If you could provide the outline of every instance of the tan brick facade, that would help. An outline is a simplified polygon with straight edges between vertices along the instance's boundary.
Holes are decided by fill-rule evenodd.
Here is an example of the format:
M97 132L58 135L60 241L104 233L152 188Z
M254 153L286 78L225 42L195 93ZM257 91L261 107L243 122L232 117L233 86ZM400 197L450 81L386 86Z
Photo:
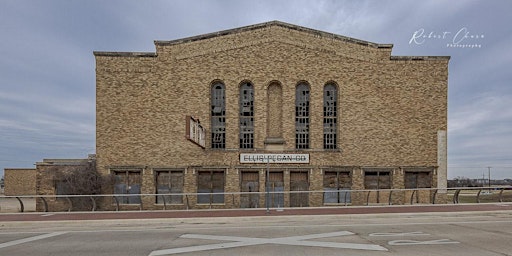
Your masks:
M36 169L29 169L13 168L11 169L4 169L4 176L5 188L4 192L6 196L15 196L32 195L36 195Z
M36 194L43 197L36 198L36 211L58 211L77 210L77 205L73 206L67 198L45 197L43 196L59 195L66 195L70 193L64 190L62 191L57 191L58 183L62 181L63 177L63 173L71 173L76 172L78 176L84 171L84 167L91 163L94 165L94 155L89 155L89 158L83 159L45 159L41 162L36 163L34 182L35 181Z
M278 22L270 22L247 27L173 41L155 41L156 53L96 52L97 126L97 168L103 175L128 168L141 175L140 193L157 194L156 169L168 168L183 170L183 193L194 193L198 191L199 173L203 170L217 169L224 170L224 192L239 192L241 188L241 171L249 169L259 171L259 192L265 191L266 164L240 164L239 153L267 153L309 154L310 160L308 164L270 164L270 171L283 172L284 191L290 191L290 171L299 169L308 172L309 191L323 191L324 168L350 167L352 189L365 189L365 167L390 168L391 188L404 188L404 168L417 167L431 168L431 186L437 187L438 153L438 131L447 131L447 89L449 57L403 57L391 56L392 45L372 43ZM239 88L243 82L250 82L254 87L254 149L239 149ZM217 81L225 85L226 117L226 149L211 149L211 87ZM309 149L295 150L295 108L296 86L300 83L306 83L310 89ZM329 83L337 86L337 134L336 149L324 150L323 123L324 86ZM200 120L206 131L206 149L199 147L185 138L185 118L188 115ZM240 195L227 195L221 204L198 204L196 196L190 196L181 204L173 204L168 208L222 208L240 207ZM323 206L323 193L309 194L309 206ZM351 204L360 204L372 196L362 192L351 194ZM161 209L153 197L143 197L142 204L145 209ZM412 195L392 196L393 203L408 203ZM382 191L377 202L384 202L390 196ZM290 204L290 195L285 194L284 201L286 207ZM264 207L265 201L260 196L259 206ZM111 187L104 192L113 192Z

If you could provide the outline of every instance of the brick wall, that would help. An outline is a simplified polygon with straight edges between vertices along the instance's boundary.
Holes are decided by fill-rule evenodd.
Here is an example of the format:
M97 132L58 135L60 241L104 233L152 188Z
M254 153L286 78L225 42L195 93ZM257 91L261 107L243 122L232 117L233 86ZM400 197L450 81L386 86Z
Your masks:
M7 168L9 169L4 169L4 177L5 187L4 194L7 196L36 195L36 169L21 169L15 168L11 169Z
M281 150L290 153L299 152L295 150L295 86L300 82L306 82L311 90L310 113L310 149L299 151L310 154L311 161L308 166L287 164L286 168L306 168L314 171L310 176L311 188L320 189L318 182L321 178L320 168L327 166L366 166L398 168L402 166L437 166L437 131L447 129L447 105L448 57L391 57L391 45L380 45L278 23L262 25L222 33L168 42L156 41L156 53L116 53L96 52L97 118L97 165L100 172L107 174L112 166L145 166L146 183L150 186L152 166L188 167L185 177L186 190L192 192L196 181L194 167L223 167L227 169L226 191L239 191L239 178L236 169L250 166L239 162L239 152L273 152L267 149ZM210 145L210 87L214 81L220 81L226 85L226 150L211 150ZM250 150L238 150L239 85L248 80L254 85L255 148ZM329 82L336 83L338 90L338 150L323 151L323 86ZM190 115L199 119L208 132L206 137L207 147L203 149L185 139L185 115ZM265 147L265 138L280 136L285 140L280 147ZM361 169L353 170L353 189L363 188ZM280 84L281 96L269 96L269 90L276 91L272 84Z

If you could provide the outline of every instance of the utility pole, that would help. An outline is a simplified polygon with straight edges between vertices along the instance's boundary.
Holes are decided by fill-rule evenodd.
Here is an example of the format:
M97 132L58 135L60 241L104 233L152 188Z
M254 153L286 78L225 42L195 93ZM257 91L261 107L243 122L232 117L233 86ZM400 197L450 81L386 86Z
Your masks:
M491 172L491 167L487 167L488 169L488 180L489 192L491 191L490 186L491 188L491 174L490 176Z

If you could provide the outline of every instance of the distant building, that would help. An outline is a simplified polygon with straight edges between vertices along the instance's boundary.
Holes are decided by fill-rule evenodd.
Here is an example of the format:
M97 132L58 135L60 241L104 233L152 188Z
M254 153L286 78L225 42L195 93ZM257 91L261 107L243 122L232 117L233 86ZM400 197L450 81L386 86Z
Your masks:
M66 195L75 194L71 188L72 186L83 185L81 184L77 184L76 180L69 180L67 174L84 175L83 173L87 171L96 171L94 170L87 170L87 168L95 169L95 155L91 154L87 158L81 159L45 159L41 162L36 162L36 173L37 195ZM58 198L50 197L43 199L39 198L36 202L36 211L44 211L46 206L43 204L47 204L48 210L51 211L61 211L70 209L70 202L64 198ZM91 194L88 189L83 189L86 194ZM76 204L74 209L78 209ZM85 199L90 202L89 198Z
M36 195L36 169L32 168L5 168L4 171L4 194L7 196L30 195Z

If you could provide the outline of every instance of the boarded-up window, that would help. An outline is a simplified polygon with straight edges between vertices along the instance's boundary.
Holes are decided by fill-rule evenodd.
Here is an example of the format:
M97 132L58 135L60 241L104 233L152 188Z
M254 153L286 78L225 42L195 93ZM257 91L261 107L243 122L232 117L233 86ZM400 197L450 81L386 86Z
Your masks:
M308 171L291 171L290 174L290 207L305 207L309 206L309 192L293 192L296 191L309 191Z
M254 192L259 192L259 173L252 171L242 171L241 174L241 189L240 187L242 193L240 197L240 208L257 208L259 205L259 194Z
M431 188L432 184L432 172L430 171L419 171L405 170L405 188L407 189L422 188Z
M368 170L364 170L365 176L365 189L390 189L391 187L391 170L387 169L370 169Z
M351 203L351 196L350 191L352 184L350 173L349 171L333 170L325 170L324 173L323 185L324 191L324 203Z
M118 195L127 194L132 194L136 196L122 196L118 197L119 203L126 204L140 204L141 200L140 196L141 190L141 170L127 170L119 171L117 170L113 172L115 177L114 194L120 194Z
M269 175L267 185L267 190L270 192L269 197L271 198L267 198L267 202L270 203L269 207L283 207L284 205L284 179L283 172L270 172Z
M183 170L156 170L156 176L157 194L173 194L175 193L179 194L183 193ZM163 204L165 199L166 204L183 204L183 195L164 195L162 196L157 196L155 201L159 204Z
M222 170L212 170L210 171L199 171L198 174L197 191L199 194L197 198L197 203L202 204L220 204L224 203L224 186L225 182L224 175L225 172Z

